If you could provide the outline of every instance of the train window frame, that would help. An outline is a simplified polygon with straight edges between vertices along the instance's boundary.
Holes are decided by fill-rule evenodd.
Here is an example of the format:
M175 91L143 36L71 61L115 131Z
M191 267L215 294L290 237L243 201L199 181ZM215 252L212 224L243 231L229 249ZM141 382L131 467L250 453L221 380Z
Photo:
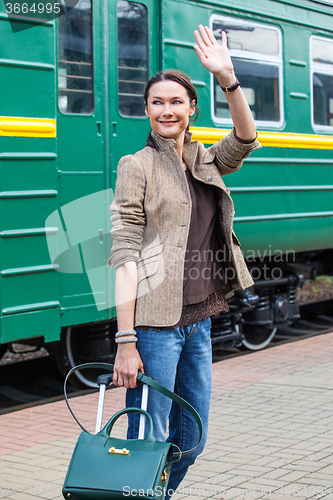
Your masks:
M333 0L310 0L314 3L318 3L324 5L332 6L333 4Z
M210 16L210 29L213 30L213 25L215 21L222 21L239 26L239 25L263 29L272 30L277 33L278 45L278 52L277 56L260 54L255 52L245 51L233 49L228 49L232 58L245 60L276 67L278 72L279 121L261 120L255 120L256 126L266 128L281 129L285 123L284 102L284 79L283 70L284 66L283 57L283 45L282 30L279 26L247 20L242 18L235 18L215 13ZM212 118L215 123L228 126L233 125L232 118L223 118L215 116L215 98L214 77L211 73L210 80L211 102L211 114Z
M61 77L66 77L66 75L62 75L58 73L64 68L59 68L59 61L60 63L59 54L59 17L66 16L66 12L57 18L57 27L56 25L57 33L57 97L57 107L62 116L90 116L94 115L95 111L95 88L94 53L94 39L93 8L93 0L83 0L79 0L75 6L69 10L69 12L73 11L79 4L82 1L82 3L89 1L90 2L91 10L90 18L91 20L91 64L91 92L90 92L92 99L91 106L91 110L88 112L67 112L62 110L60 104L60 92L63 90L59 84ZM63 0L61 0L62 5L64 5Z
M142 94L137 94L137 96L141 96L143 109L143 114L138 115L132 114L124 114L121 109L121 105L120 94L121 96L120 88L119 67L119 34L118 27L119 29L118 18L118 5L123 0L117 0L116 5L117 32L117 95L117 110L122 119L135 119L142 120L147 118L145 113L144 96L144 89L149 78L150 57L149 34L149 13L148 6L140 1L134 0L126 0L127 3L139 5L145 9L146 15L146 25L145 40L146 62L145 75L144 82L139 82L143 84L143 89ZM138 69L134 67L132 68L138 70ZM145 68L141 68L142 70Z
M333 125L326 125L315 123L314 118L314 92L313 77L316 72L322 75L329 75L333 78L333 64L318 62L313 61L313 40L320 40L326 42L333 43L333 38L314 35L312 35L309 40L310 46L309 54L310 58L310 67L311 107L311 121L312 127L315 132L326 132L333 134Z

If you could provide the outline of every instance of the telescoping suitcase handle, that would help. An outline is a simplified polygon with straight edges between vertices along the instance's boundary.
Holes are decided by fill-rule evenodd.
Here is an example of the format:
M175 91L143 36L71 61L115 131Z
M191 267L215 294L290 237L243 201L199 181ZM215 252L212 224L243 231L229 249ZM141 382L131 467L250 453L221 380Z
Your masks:
M104 404L106 388L108 386L112 383L113 376L109 372L109 374L100 375L97 379L97 384L99 387L99 396L97 412L96 420L95 433L96 435L102 428L102 424ZM148 395L148 386L143 383L142 392L141 409L147 411ZM140 414L139 430L138 435L138 439L144 439L146 418L143 414Z
M198 447L202 440L203 431L201 418L195 409L187 402L182 398L149 377L139 372L137 376L137 380L157 390L185 408L194 417L199 429L199 437L197 445L190 450L174 453L174 456L182 455L186 455L194 451ZM84 432L88 432L82 425L76 417L69 404L67 393L67 382L70 376L76 371L88 368L94 368L103 369L109 372L113 373L114 365L107 363L86 363L73 367L68 373L64 382L64 394L66 403L69 410L75 420ZM104 393L107 384L108 386L111 382L111 375L103 375L99 377L99 383L104 385ZM100 399L102 390L100 392ZM97 420L96 422L96 428L97 426ZM104 394L103 399L104 401Z

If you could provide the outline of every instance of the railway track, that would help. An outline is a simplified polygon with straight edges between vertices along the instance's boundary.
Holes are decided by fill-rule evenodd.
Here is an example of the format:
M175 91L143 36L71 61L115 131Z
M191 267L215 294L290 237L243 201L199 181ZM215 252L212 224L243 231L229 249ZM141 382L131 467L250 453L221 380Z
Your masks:
M6 413L33 406L47 403L63 399L63 378L58 369L55 362L46 354L35 358L0 365L0 414ZM297 341L312 336L328 333L333 330L333 299L301 305L301 319L288 327L282 329L278 329L272 341L266 348L271 348L282 343ZM252 351L234 348L229 350L213 349L213 362L219 361L232 357L244 355L250 355ZM81 390L74 386L68 385L68 393L72 395L82 395L92 393L97 389L87 389Z
M0 415L21 409L64 399L63 398L63 377L59 371L55 362L46 353L46 355L21 361L0 365ZM94 392L93 388L81 390L74 386L68 384L68 394L82 395Z

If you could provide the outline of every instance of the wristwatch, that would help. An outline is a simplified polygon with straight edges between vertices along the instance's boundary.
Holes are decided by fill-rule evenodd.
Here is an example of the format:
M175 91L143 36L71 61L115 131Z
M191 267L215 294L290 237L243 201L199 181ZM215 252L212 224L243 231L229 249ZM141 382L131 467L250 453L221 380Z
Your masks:
M239 83L237 76L236 78L236 82L231 86L227 87L222 87L221 85L221 89L226 93L230 93L237 89L240 85L240 81Z

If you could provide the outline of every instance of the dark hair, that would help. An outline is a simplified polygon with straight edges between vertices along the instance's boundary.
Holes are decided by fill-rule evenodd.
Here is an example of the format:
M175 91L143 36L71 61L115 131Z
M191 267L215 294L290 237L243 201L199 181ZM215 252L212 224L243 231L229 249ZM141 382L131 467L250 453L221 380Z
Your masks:
M183 86L187 92L191 103L194 101L195 109L196 109L193 121L197 119L199 113L197 108L198 96L196 89L186 74L178 70L170 69L165 71L161 71L152 76L148 81L145 88L144 95L144 100L147 107L147 104L150 88L156 83L164 81L173 81ZM151 147L157 150L157 147L150 133L147 140L146 145ZM189 127L188 125L187 129L188 131Z

